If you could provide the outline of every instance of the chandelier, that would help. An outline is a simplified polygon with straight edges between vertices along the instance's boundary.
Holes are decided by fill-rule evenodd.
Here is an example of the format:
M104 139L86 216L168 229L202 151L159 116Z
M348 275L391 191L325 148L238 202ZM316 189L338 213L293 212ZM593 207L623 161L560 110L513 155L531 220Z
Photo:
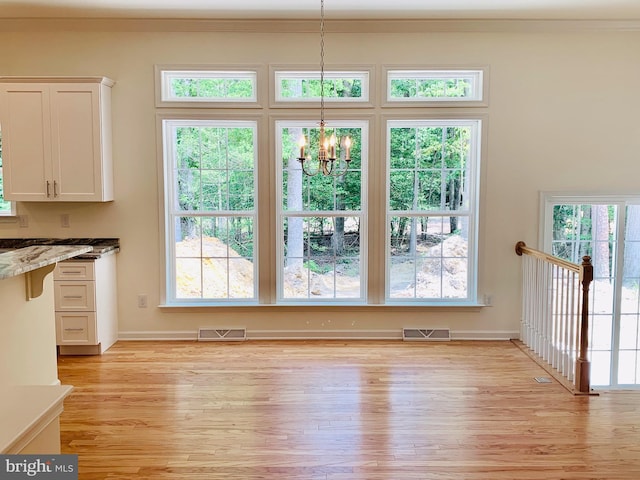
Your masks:
M308 170L307 166L311 161L311 155L305 156L305 149L307 145L307 140L304 135L299 140L300 153L298 160L301 165L303 173L308 176L320 175L338 177L346 174L351 160L350 156L351 140L349 136L345 136L339 143L334 130L329 136L325 129L326 125L324 118L325 103L324 96L324 9L324 0L321 0L320 9L320 112L318 156L318 163L315 170ZM344 150L344 162L336 157L336 151L338 147Z

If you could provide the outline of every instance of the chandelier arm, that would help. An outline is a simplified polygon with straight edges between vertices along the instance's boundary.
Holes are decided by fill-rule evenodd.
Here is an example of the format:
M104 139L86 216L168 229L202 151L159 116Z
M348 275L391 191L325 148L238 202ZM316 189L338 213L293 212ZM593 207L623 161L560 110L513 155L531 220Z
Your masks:
M332 168L331 173L327 176L336 177L341 177L345 175L349 169L349 163L346 163L345 161L345 165L344 169L336 171Z
M307 176L312 177L322 173L322 168L321 163L319 160L317 168L313 171L309 171L306 166L307 164L307 160L309 159L302 157L297 158L301 166L303 174Z

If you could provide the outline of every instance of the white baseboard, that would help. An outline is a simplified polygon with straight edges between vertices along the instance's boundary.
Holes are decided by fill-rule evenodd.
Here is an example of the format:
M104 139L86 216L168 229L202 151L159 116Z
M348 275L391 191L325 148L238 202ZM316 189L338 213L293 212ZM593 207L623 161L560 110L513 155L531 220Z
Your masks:
M156 340L169 340L173 341L186 340L197 340L198 330L194 330L192 331L120 331L118 337L118 341L134 341L147 340L151 341Z
M459 331L451 330L451 340L510 340L519 338L519 331L516 330L512 331L492 331L494 330L486 331L475 330L467 331Z
M402 340L402 329L392 330L247 330L247 340L328 340L332 339L339 340ZM197 340L198 331L119 331L119 341L138 341L142 340L153 341L160 341ZM520 336L518 331L459 331L451 330L451 340L507 340L516 339Z

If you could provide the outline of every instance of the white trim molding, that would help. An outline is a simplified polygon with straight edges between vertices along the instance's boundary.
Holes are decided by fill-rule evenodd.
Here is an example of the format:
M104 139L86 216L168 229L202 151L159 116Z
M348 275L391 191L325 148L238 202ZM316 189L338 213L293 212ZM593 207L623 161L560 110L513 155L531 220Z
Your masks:
M402 329L374 330L366 330L247 330L247 340L374 340L402 340ZM198 329L179 331L120 331L119 341L186 341L191 340L196 341L198 336ZM518 330L511 331L499 330L494 331L484 330L461 330L457 331L451 330L451 340L488 341L506 341L519 338Z

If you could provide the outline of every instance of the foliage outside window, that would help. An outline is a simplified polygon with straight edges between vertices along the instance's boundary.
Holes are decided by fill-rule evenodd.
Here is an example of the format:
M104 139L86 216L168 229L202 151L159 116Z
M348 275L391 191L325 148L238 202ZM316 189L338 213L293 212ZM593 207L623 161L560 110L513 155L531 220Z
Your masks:
M356 72L329 71L324 73L324 96L326 102L365 102L369 100L369 72L364 71ZM320 72L305 71L301 72L289 71L275 71L276 101L283 102L301 101L306 102L319 101L321 96Z
M304 175L298 160L298 140L303 134L313 146L318 144L319 130L315 122L303 122L283 121L277 123L279 171L277 184L282 186L279 192L278 229L281 248L279 252L279 284L278 300L286 302L296 301L303 302L322 300L335 301L347 300L362 302L365 297L365 262L363 261L367 236L363 176L364 160L362 146L366 144L366 125L358 122L332 122L333 128L327 131L327 135L335 134L339 141L349 135L353 142L352 159L347 175L338 177ZM309 163L314 164L317 159L313 158Z
M15 213L15 203L4 200L3 172L2 153L2 136L0 130L0 216L13 216Z
M543 221L545 246L553 255L577 264L582 263L582 256L590 256L594 271L594 279L590 287L589 354L591 365L591 382L595 385L640 385L640 197L609 196L605 198L594 196L576 197L557 195L547 195L545 199L545 217Z
M476 180L479 147L478 143L479 121L440 120L404 121L388 121L388 134L387 257L387 298L391 300L475 300L474 274L475 270Z
M466 71L458 70L454 71L422 70L392 70L387 72L387 95L388 101L400 102L431 101L429 102L456 101L465 102L482 100L482 84L483 74L482 70L472 71Z
M235 299L256 300L256 240L257 234L256 193L256 154L257 130L255 122L244 121L182 120L164 120L166 148L168 154L165 176L168 196L166 214L168 256L174 264L172 269L173 275L168 281L168 290L176 301L198 301L214 299L221 301Z
M163 70L161 74L161 83L162 101L186 102L257 102L257 72L241 71L179 71Z

